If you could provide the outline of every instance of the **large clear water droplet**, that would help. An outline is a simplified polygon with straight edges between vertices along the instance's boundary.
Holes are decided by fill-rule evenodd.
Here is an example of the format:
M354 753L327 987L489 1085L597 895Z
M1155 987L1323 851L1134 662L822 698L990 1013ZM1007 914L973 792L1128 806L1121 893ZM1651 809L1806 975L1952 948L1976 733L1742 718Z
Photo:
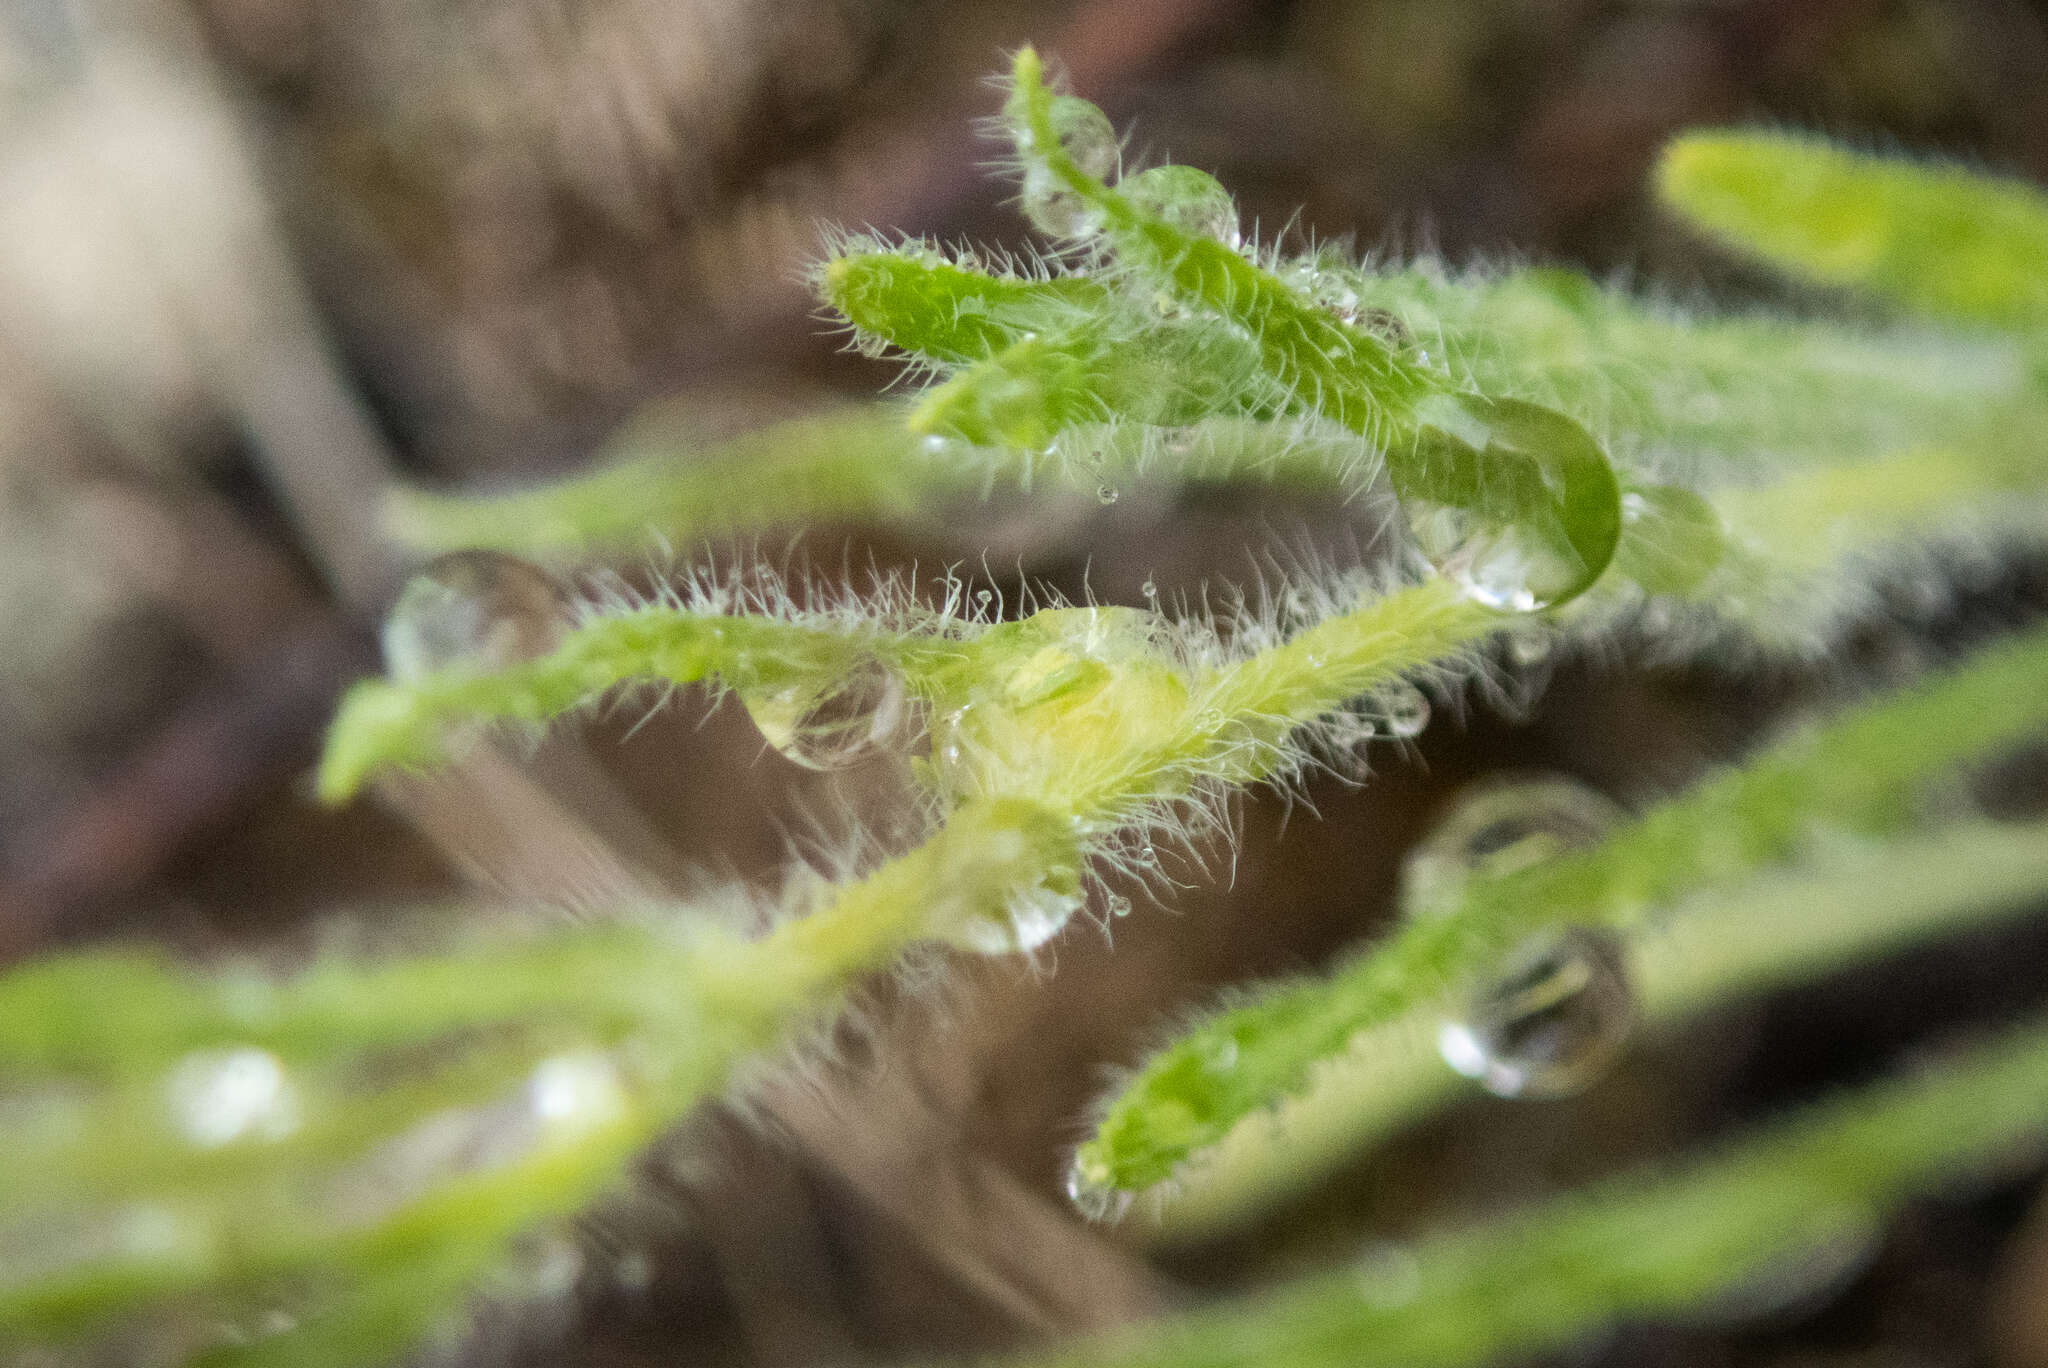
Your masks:
M1500 877L1598 842L1624 818L1621 808L1605 796L1571 779L1556 778L1500 778L1472 785L1402 863L1401 905L1413 915L1435 915L1455 909L1469 882Z
M198 1148L210 1149L245 1140L278 1140L291 1133L299 1123L299 1107L286 1070L276 1056L257 1047L193 1052L179 1060L166 1079L166 1096L175 1126L187 1141Z
M540 567L498 551L468 550L437 557L408 581L381 627L381 646L388 674L409 683L436 672L457 667L487 672L502 669L547 654L559 644L569 625L568 601L560 586Z
M1119 500L1120 492L1116 486L1105 483L1098 486L1097 495L1098 502L1104 506L1113 505Z
M1193 167L1162 164L1121 180L1117 188L1136 208L1186 234L1218 241L1235 250L1242 242L1237 209L1228 191L1212 176Z
M1572 927L1538 932L1509 955L1498 969L1475 989L1462 1017L1442 1026L1438 1038L1441 1055L1458 1072L1479 1081L1488 1091L1505 1098L1553 1098L1577 1093L1603 1074L1619 1053L1633 1023L1635 1008L1623 943L1612 932L1597 928Z
M1113 126L1102 110L1087 100L1072 96L1056 95L1050 100L1049 121L1064 153L1086 176L1107 182L1116 174L1120 157L1120 145Z
M1391 738L1402 740L1413 739L1426 729L1431 715L1431 705L1421 689L1407 680L1396 679L1381 687L1375 692L1372 710L1377 714L1380 724Z
M820 771L844 768L884 749L904 745L915 728L915 707L901 676L882 661L868 657L821 691L796 687L742 692L742 700L764 738L788 759L804 767Z
M1402 459L1389 461L1389 474L1417 544L1439 571L1458 582L1476 602L1506 611L1532 611L1566 601L1591 585L1613 558L1621 530L1620 490L1603 450L1581 426L1562 413L1525 401L1451 392L1431 396L1418 406L1416 436Z
M1088 101L1059 95L1052 100L1050 114L1053 129L1065 153L1083 173L1099 181L1113 177L1119 160L1119 146L1114 130L1105 115ZM1054 238L1071 239L1089 236L1100 227L1100 212L1039 164L1026 169L1021 188L1021 208L1026 218L1039 230Z

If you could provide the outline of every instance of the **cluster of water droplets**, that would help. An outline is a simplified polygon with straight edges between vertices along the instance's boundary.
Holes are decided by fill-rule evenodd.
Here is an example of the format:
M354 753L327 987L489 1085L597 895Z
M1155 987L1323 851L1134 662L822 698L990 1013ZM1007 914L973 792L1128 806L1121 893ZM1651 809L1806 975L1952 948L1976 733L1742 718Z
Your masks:
M1609 929L1586 926L1554 926L1537 930L1508 951L1470 987L1458 1012L1439 1030L1438 1048L1451 1067L1503 1098L1552 1098L1578 1092L1603 1074L1619 1053L1635 1020L1635 1002L1624 941ZM1402 903L1411 917L1454 916L1473 884L1498 879L1599 842L1623 816L1613 802L1568 778L1542 778L1485 782L1464 796L1410 855L1402 869Z
M561 586L543 569L517 557L491 550L464 550L444 555L428 563L407 582L383 623L379 641L388 673L400 682L412 682L441 671L458 668L490 673L546 654L558 646L570 624L569 601Z

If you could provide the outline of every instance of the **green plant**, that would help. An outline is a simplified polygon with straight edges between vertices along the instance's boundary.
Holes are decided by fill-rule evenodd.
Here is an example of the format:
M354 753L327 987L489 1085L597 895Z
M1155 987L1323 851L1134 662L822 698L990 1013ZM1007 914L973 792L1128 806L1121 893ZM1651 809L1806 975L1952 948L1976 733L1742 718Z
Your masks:
M424 549L476 548L414 582L386 628L392 675L351 689L333 725L318 784L339 802L384 770L441 764L483 726L539 728L640 683L729 688L791 759L823 769L866 755L898 763L917 798L908 845L765 894L773 930L749 939L700 907L483 936L381 963L331 959L288 977L103 948L31 964L0 980L0 1080L19 1101L0 1250L0 1335L31 1343L149 1328L212 1362L359 1363L404 1347L536 1225L590 1203L636 1149L760 1053L800 1042L868 975L925 941L993 955L1035 950L1067 925L1106 868L1157 877L1156 848L1212 835L1234 789L1355 763L1364 737L1414 735L1436 694L1486 685L1498 663L1607 643L1652 659L1706 654L1756 668L1823 657L1884 593L2039 542L2048 522L2036 437L2048 412L2039 249L2048 208L2030 192L1774 138L1702 134L1670 149L1660 184L1678 211L1807 278L1870 289L1960 328L1703 317L1547 268L1459 274L1432 260L1378 266L1242 243L1228 193L1199 171L1163 166L1119 178L1116 136L1094 106L1051 89L1033 52L1018 55L1003 116L1026 211L1057 249L1021 265L863 237L834 241L815 283L865 350L899 350L925 385L915 399L763 430L692 475L644 454L567 485L486 500L395 494L391 529ZM2048 890L2048 832L1937 811L1959 769L2048 725L2048 634L1999 642L1938 680L1849 706L1570 853L1475 872L1330 977L1259 994L1183 1032L1121 1088L1075 1162L1074 1195L1098 1216L1144 1204L1167 1234L1240 1215L1452 1090L1431 1038L1449 1014L1498 1091L1613 1042L1629 1015L1664 1021L1735 992L1830 971L1876 949L2026 908ZM1727 1289L1787 1253L1785 1211L1829 1236L2048 1127L2048 1071L2037 1026L1912 1082L1833 1102L1683 1175L1618 1184L1424 1248L1400 1304L1379 1304L1347 1276L1075 1351L1083 1362L1358 1361L1368 1340L1389 1360L1463 1363ZM1078 486L1105 500L1150 477L1284 481L1401 514L1399 552L1368 571L1300 570L1207 616L1056 602L1007 620L958 586L934 605L903 584L788 586L757 570L684 572L652 599L612 587L558 609L538 572L505 553L560 560L815 514L910 518L995 480ZM1758 911L1808 908L1796 929Z

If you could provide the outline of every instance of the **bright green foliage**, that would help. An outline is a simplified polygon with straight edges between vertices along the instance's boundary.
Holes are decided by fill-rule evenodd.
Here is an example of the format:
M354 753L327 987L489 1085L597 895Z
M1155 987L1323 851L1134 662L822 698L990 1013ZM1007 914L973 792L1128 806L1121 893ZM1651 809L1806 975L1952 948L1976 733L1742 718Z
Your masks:
M1677 1172L1620 1178L1473 1229L1371 1253L1350 1267L1304 1279L1264 1297L1128 1329L1078 1347L1018 1361L1060 1368L1194 1368L1255 1363L1283 1368L1448 1368L1557 1347L1619 1318L1674 1313L1725 1295L1734 1306L1797 1294L1795 1269L1871 1237L1878 1214L1908 1195L1950 1188L1960 1171L1995 1169L2017 1149L2033 1153L2048 1137L2048 1026L2037 1024L1948 1059L1942 1068L1817 1105Z
M1693 133L1670 144L1657 173L1658 189L1686 217L1728 245L1760 257L1792 275L1822 284L1865 289L1934 317L2013 330L2048 330L2048 196L2033 187L1948 166L1917 166L1899 159L1852 152L1807 135L1739 131Z
M1919 941L2035 912L2048 881L2048 827L1978 820L1872 846L1857 841L1829 845L1789 867L1750 881L1732 881L1680 902L1675 912L1632 935L1632 970L1642 1033L1655 1033L1737 996L1852 972L1865 962ZM1454 1009L1432 1000L1353 1037L1343 1053L1318 1067L1306 1093L1254 1114L1177 1171L1173 1183L1136 1208L1145 1218L1137 1233L1157 1241L1182 1244L1225 1232L1276 1203L1301 1194L1403 1126L1475 1085L1446 1068L1437 1035Z
M54 1341L140 1319L159 1339L178 1335L288 1305L294 1325L222 1360L306 1364L372 1362L419 1336L462 1290L501 1259L510 1236L588 1204L638 1148L690 1104L721 1089L741 1057L784 1043L831 1008L853 976L887 962L912 942L1001 915L1009 895L1075 863L1071 833L1048 813L1011 801L965 804L934 839L851 884L792 888L793 919L751 942L692 923L583 927L478 943L376 965L326 961L296 977L186 969L139 951L101 951L30 966L0 981L0 1080L42 1105L9 1134L7 1265L0 1265L0 1347ZM219 1052L259 1051L282 1072L268 1127L221 1137L179 1122L180 1069Z
M1233 790L1353 756L1363 724L1415 712L1388 691L1467 678L1490 633L1540 628L1676 655L1733 642L1718 661L1823 653L1891 577L2041 539L2048 384L2025 339L1694 314L1549 268L1454 273L1435 261L1370 266L1244 247L1228 192L1191 167L1121 172L1116 135L1093 105L1047 88L1033 52L1019 54L1004 115L1027 214L1058 246L1030 266L862 238L837 242L815 283L869 355L896 348L925 387L915 400L764 428L689 464L657 423L630 437L618 465L559 486L485 498L395 497L389 525L415 547L492 547L552 559L699 541L806 519L929 519L947 502L1041 474L1106 492L1126 477L1263 480L1354 498L1391 486L1414 556L1372 576L1298 571L1213 618L1061 604L1005 621L888 587L812 602L746 576L700 576L652 601L600 594L539 658L358 684L334 721L319 786L338 802L387 769L446 763L479 726L538 727L636 686L730 688L785 750L809 734L888 748L915 787L924 840L858 878L803 874L761 901L775 929L752 942L710 929L702 911L466 944L386 965L322 961L295 978L198 971L124 951L53 960L0 978L0 1100L9 1100L8 1220L58 1237L36 1267L0 1263L0 1345L131 1326L200 1329L289 1301L292 1327L225 1354L255 1362L356 1363L414 1340L502 1255L510 1238L583 1206L653 1131L834 1010L850 981L933 939L991 954L1036 948L1073 916L1096 867L1154 873L1152 844L1208 835ZM1904 837L1938 777L2048 722L2048 635L2012 640L1931 686L1865 704L1655 808L1596 848L1465 886L1458 902L1335 973L1209 1020L1152 1061L1079 1156L1082 1185L1127 1192L1186 1178L1194 1209L1242 1208L1451 1092L1428 1035L1449 997L1532 930L1589 923L1632 934L1649 1021L2020 905L2048 881L2041 831L1963 822L1860 863L1839 857L1841 840ZM1797 1234L1865 1227L1874 1205L2040 1125L2048 1047L2032 1034L1925 1081L1834 1106L1668 1185L1629 1184L1416 1251L1412 1294L1398 1307L1349 1274L1253 1307L1141 1331L1085 1362L1465 1362L1712 1293L1784 1254ZM1705 228L1825 280L1876 287L1934 315L2038 330L2044 310L2039 198L1956 174L1890 169L1793 139L1701 137L1675 147L1664 189ZM176 1125L179 1090L231 1064L275 1105L219 1144ZM518 1145L389 1180L431 1137L479 1118ZM1313 1123L1270 1133L1234 1123L1334 1077ZM900 706L918 725L886 729L830 710L854 698ZM568 1123L536 1119L548 1082L575 1084Z
M1121 267L1192 308L1222 317L1254 341L1266 373L1296 404L1382 448L1395 490L1410 513L1435 531L1421 541L1439 567L1468 583L1483 603L1524 609L1562 602L1589 587L1611 559L1620 530L1619 493L1603 453L1569 417L1524 403L1465 392L1407 348L1329 313L1221 240L1188 232L1181 219L1154 208L1155 194L1133 199L1106 185L1069 155L1052 122L1053 96L1043 87L1039 58L1028 47L1016 57L1007 115L1027 179L1043 176L1085 206Z
M1653 809L1599 846L1469 887L1456 915L1408 921L1385 943L1329 977L1278 991L1201 1023L1153 1058L1111 1105L1094 1139L1080 1149L1077 1172L1084 1183L1131 1192L1171 1179L1176 1168L1260 1108L1304 1089L1321 1062L1343 1054L1354 1036L1419 1007L1435 1006L1528 932L1547 925L1638 926L1647 915L1696 890L1721 885L1793 855L1822 828L1883 835L1907 822L1926 781L1970 758L2048 727L2048 633L2038 632L1986 650L1976 661L1933 683L1854 708L1822 729L1798 732L1747 763Z
M979 486L979 476L926 460L923 445L905 431L899 414L881 406L769 426L746 434L695 460L679 459L659 415L648 418L618 441L611 465L559 484L476 499L400 490L391 495L383 519L393 539L426 551L482 547L513 552L542 560L639 551L666 543L681 544L813 519L908 518L946 495Z

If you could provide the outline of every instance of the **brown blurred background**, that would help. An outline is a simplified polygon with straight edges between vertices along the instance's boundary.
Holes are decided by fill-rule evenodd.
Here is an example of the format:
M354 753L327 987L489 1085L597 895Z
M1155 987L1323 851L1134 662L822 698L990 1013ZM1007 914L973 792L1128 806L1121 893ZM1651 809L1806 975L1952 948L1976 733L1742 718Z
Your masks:
M400 935L414 906L459 901L480 917L616 891L774 878L794 831L861 795L860 781L806 775L766 750L741 711L686 695L646 724L630 709L523 756L328 813L306 799L304 777L339 688L374 667L373 627L406 565L376 534L374 499L391 479L473 488L576 469L625 418L660 400L694 431L729 430L880 387L892 368L837 351L800 284L824 221L1027 246L970 124L995 103L982 77L1025 39L1051 50L1147 156L1213 169L1253 221L1384 248L1559 261L1743 303L1772 295L1769 281L1702 252L1645 203L1644 168L1674 129L1736 119L1793 123L2048 180L2048 6L2037 0L1296 0L1117 0L1029 6L890 0L11 0L0 20L0 956L111 934L158 936L195 953ZM1442 714L1417 751L1381 751L1372 784L1313 783L1314 814L1259 796L1242 804L1240 857L1179 868L1189 888L1102 931L1078 924L1039 965L955 964L913 992L882 984L841 1058L690 1123L617 1203L586 1221L574 1274L542 1298L509 1296L448 1354L473 1363L861 1362L1012 1344L1121 1320L1349 1255L1454 1212L1480 1210L1676 1148L1767 1108L1870 1070L1933 1030L1991 1019L2036 995L2048 934L2023 932L1943 948L1824 989L1730 1009L1683 1040L1647 1041L1615 1077L1572 1104L1466 1106L1358 1165L1293 1208L1208 1248L1151 1253L1073 1219L1057 1189L1090 1096L1172 1018L1231 982L1314 967L1383 919L1399 856L1461 781L1492 769L1556 769L1639 804L1745 747L1785 708L1919 669L2048 602L2042 566L2017 565L1930 625L1873 624L1824 669L1760 681L1565 659L1534 706ZM1617 1363L1849 1362L2048 1364L2048 1214L2018 1178L1985 1195L1917 1208L1833 1285L1756 1323L1638 1327L1574 1356ZM929 526L800 529L812 561L991 562L1118 602L1247 576L1257 547L1344 545L1343 510L1161 489L1130 490L1113 508L1051 496Z

